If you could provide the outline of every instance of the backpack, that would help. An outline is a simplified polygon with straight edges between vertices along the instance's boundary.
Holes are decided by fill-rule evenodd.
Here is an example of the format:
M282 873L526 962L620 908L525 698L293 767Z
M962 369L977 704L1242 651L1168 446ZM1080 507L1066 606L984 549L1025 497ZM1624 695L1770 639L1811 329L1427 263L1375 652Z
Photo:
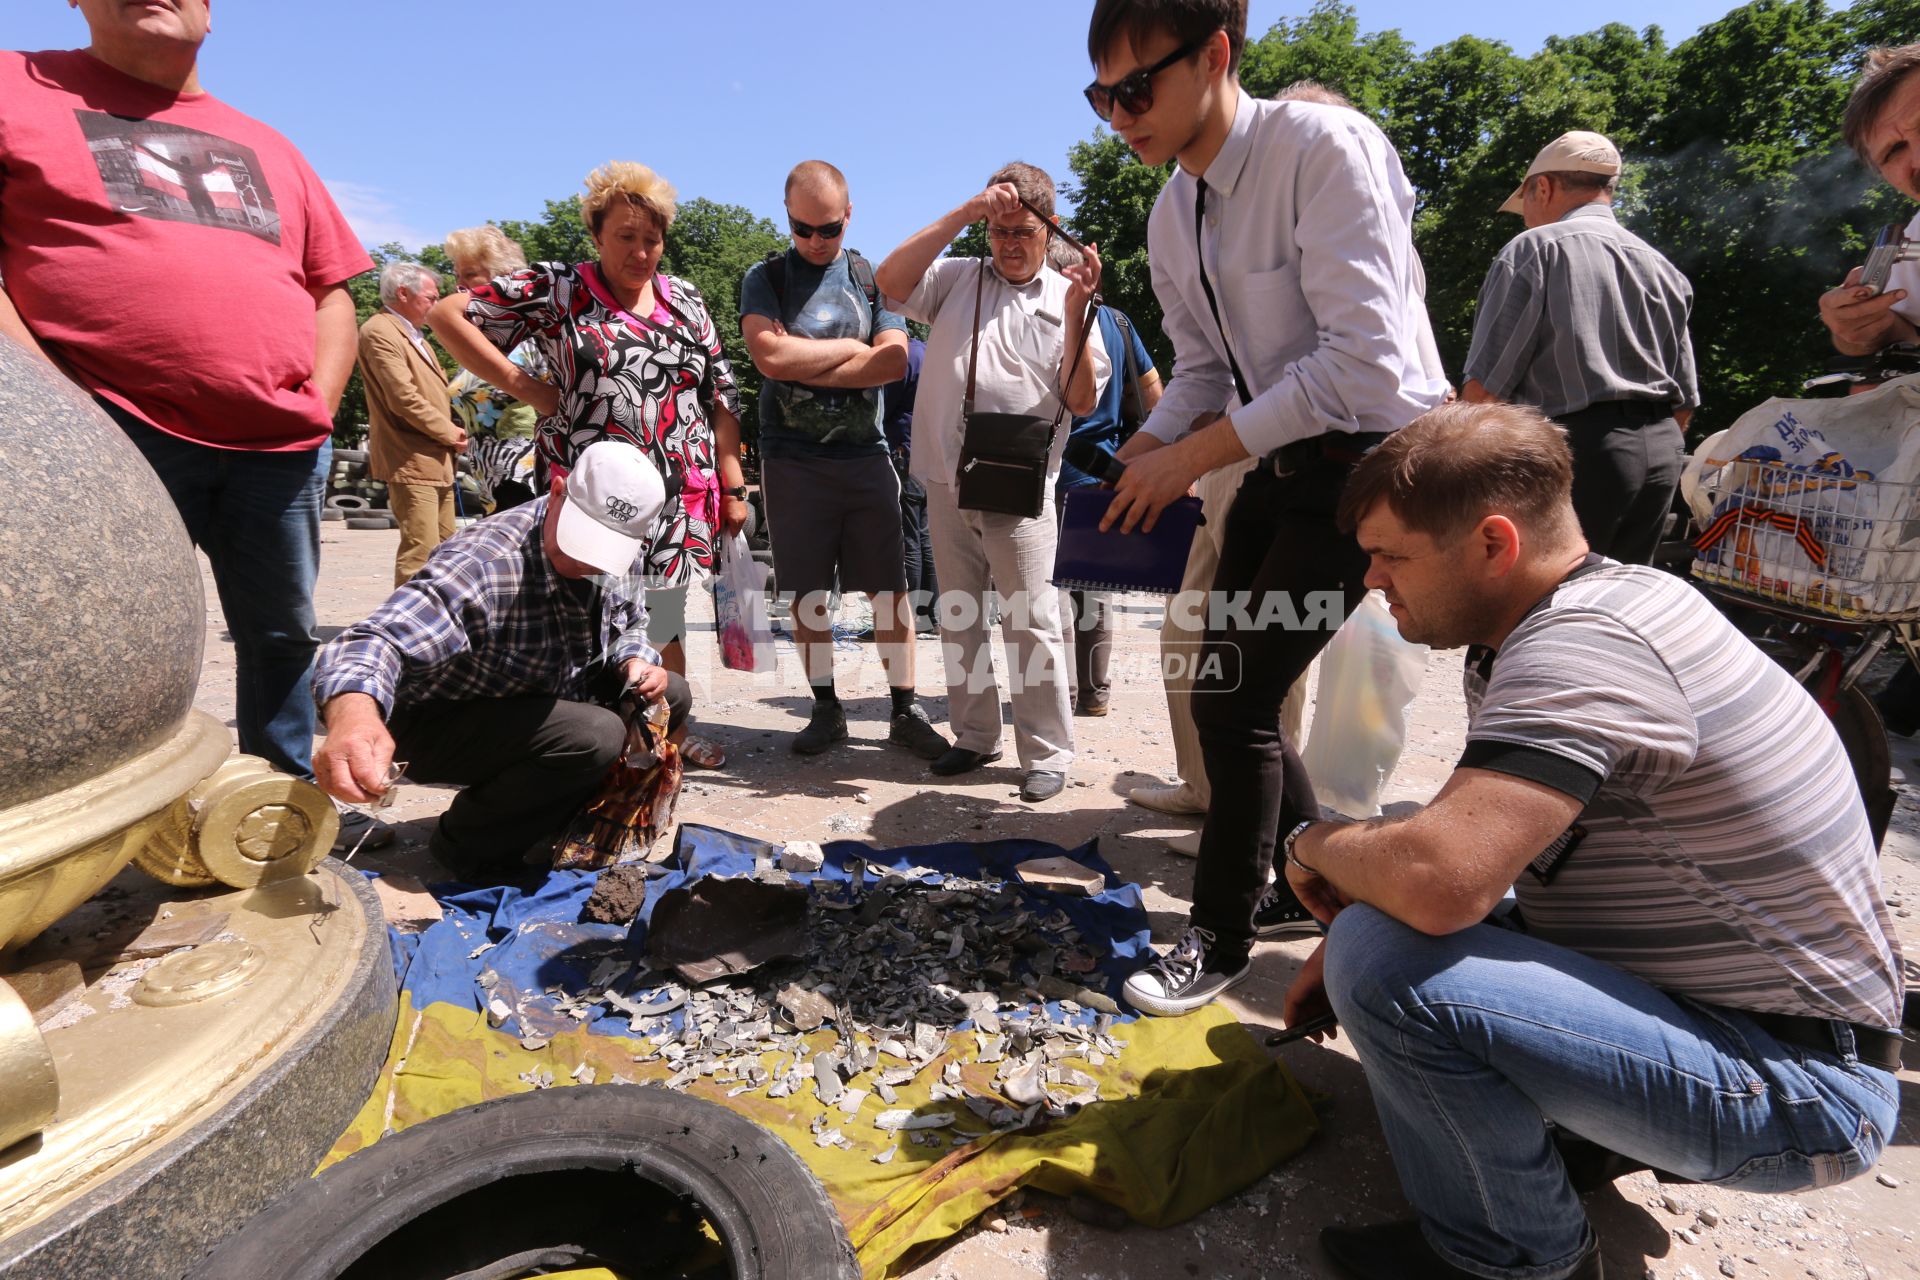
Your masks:
M864 294L870 306L870 321L869 342L883 308L872 265L859 251L849 248L845 250L850 278ZM789 250L778 250L767 255L762 262L766 277L775 295L777 304L784 316L786 296L786 258Z
M1121 330L1126 381L1123 387L1120 415L1121 437L1123 443L1135 433L1146 417L1140 383L1141 374L1135 363L1132 326L1128 317L1116 308L1109 308Z

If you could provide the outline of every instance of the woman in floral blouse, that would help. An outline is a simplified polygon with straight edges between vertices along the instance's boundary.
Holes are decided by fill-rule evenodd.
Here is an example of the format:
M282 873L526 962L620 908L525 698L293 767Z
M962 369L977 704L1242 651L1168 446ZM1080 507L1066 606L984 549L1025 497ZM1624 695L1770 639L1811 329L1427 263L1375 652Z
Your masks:
M684 674L684 588L711 571L718 538L739 531L747 518L735 381L704 300L692 283L659 272L659 261L675 211L675 190L645 165L616 161L588 175L581 215L599 254L597 262L535 264L438 303L428 318L434 333L464 367L540 411L539 454L555 475L565 476L581 448L611 435L642 447L665 475L681 477L681 490L656 521L646 562L635 566L649 581L650 631L668 669ZM554 382L547 386L513 364L506 354L530 339L541 346ZM708 741L689 739L686 755L691 763L719 762L719 748Z

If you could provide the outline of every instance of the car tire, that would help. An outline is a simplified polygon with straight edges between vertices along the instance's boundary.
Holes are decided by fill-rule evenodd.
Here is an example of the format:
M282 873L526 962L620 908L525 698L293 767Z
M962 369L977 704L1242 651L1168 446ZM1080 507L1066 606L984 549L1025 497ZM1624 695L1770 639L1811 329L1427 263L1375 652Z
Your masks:
M345 524L349 529L368 530L384 530L396 527L395 523L388 517L382 516L356 516L345 518Z
M852 1280L860 1273L845 1232L824 1187L790 1147L772 1132L715 1103L652 1087L607 1084L540 1091L480 1104L419 1124L352 1156L282 1197L213 1254L198 1273L200 1280L441 1280L460 1274L523 1274L512 1266L606 1265L622 1273L736 1276L744 1280Z

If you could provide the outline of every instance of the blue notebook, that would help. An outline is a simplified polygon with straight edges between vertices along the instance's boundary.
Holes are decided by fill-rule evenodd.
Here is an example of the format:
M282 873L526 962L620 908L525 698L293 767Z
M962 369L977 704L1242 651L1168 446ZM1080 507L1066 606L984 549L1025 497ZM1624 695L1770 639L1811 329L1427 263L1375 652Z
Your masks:
M1201 500L1190 496L1178 499L1161 512L1152 533L1101 532L1099 526L1116 494L1108 488L1082 487L1066 492L1052 582L1061 588L1170 595L1179 592L1196 528L1204 522Z

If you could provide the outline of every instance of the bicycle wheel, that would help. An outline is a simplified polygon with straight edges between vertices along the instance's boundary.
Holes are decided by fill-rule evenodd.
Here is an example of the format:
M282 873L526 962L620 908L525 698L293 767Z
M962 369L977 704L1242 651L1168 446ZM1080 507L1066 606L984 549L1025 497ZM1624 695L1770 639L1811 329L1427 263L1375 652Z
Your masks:
M1896 794L1891 784L1891 759L1884 725L1869 696L1855 684L1840 691L1831 718L1854 772L1863 799L1876 849L1883 843L1896 800Z

